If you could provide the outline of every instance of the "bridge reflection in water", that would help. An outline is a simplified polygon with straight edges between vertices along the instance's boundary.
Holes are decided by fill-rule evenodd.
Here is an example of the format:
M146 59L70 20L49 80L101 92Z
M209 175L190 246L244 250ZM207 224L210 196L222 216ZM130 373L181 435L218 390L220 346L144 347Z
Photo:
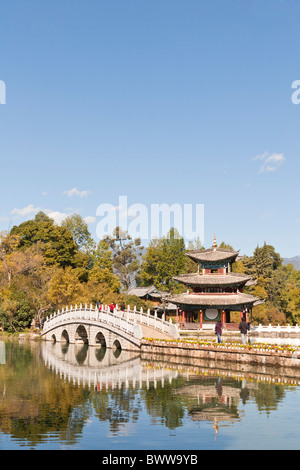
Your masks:
M172 359L129 351L123 351L91 347L86 345L64 344L44 342L40 345L44 364L63 380L80 387L88 387L96 393L109 391L112 396L120 390L133 388L137 394L142 389L146 392L143 399L146 400L148 391L156 404L153 409L156 417L162 395L160 388L164 387L164 399L168 403L176 404L172 419L168 416L175 427L182 425L181 417L185 414L193 422L208 422L214 429L214 439L216 439L219 429L229 426L246 418L244 405L250 400L251 404L258 400L258 406L266 405L268 410L277 408L283 398L286 385L300 385L300 372L293 376L294 370L260 367L250 364L231 364L230 369L227 363L199 360L196 365L193 358L185 358L184 363L181 358L173 357ZM151 415L152 409L148 401L147 412ZM158 388L157 396L152 394L152 388ZM277 383L280 387L279 391L274 391Z
M134 388L141 388L144 383L148 389L151 383L156 387L159 381L163 387L166 380L171 383L173 379L178 377L178 371L160 367L158 363L156 366L151 363L151 367L143 366L141 362L140 354L130 351L124 351L101 348L90 347L86 345L82 345L49 343L42 343L42 356L46 366L50 368L63 379L83 386L94 387L100 390L104 387L107 389L121 388L123 386L128 387L130 383Z

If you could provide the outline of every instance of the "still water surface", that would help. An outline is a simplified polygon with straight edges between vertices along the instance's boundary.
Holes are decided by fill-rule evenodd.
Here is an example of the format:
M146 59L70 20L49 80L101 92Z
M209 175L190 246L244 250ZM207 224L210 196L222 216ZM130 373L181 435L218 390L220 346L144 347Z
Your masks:
M131 353L61 344L0 342L0 449L62 449L149 450L254 449L300 449L300 372L259 368L253 366L229 365L219 363L192 363L185 359L178 363L165 361L158 356L146 357Z

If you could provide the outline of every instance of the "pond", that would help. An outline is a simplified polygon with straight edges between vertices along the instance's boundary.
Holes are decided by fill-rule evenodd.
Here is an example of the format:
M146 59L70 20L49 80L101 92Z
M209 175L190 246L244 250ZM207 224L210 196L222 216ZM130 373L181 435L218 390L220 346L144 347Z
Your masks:
M193 363L187 359L172 359L167 362L160 356L147 357L134 353L81 346L31 342L0 342L0 449L75 450L180 450L298 449L300 445L300 373L296 370L294 376L286 376L284 371L245 365L197 362Z

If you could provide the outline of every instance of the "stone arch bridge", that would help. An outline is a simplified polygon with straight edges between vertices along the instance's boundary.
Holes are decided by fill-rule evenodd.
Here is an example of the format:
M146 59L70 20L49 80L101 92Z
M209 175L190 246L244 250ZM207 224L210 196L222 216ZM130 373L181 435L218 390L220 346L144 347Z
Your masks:
M114 312L110 312L108 305L99 310L92 305L88 306L80 306L75 305L54 313L47 317L42 330L42 337L44 340L58 342L67 342L71 344L86 344L93 346L127 350L140 350L143 338L170 339L179 338L179 334L177 326L173 324L171 320L165 321L164 317L158 318L156 314L151 315L149 310L145 314L142 309L138 312L135 307L132 311L129 306L124 312L115 307Z

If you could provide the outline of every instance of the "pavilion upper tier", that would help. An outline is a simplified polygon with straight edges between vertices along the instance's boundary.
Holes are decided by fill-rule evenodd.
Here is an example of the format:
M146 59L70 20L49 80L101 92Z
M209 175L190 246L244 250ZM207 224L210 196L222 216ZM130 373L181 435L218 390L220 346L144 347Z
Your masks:
M208 263L218 263L222 262L231 263L235 262L239 256L239 251L236 251L212 246L211 248L203 250L198 250L190 251L186 253L190 258L202 265L206 265Z
M194 273L183 274L173 278L175 280L190 287L200 286L203 287L210 287L214 286L219 287L247 287L255 283L250 276L244 274L238 273L231 273L214 274Z

